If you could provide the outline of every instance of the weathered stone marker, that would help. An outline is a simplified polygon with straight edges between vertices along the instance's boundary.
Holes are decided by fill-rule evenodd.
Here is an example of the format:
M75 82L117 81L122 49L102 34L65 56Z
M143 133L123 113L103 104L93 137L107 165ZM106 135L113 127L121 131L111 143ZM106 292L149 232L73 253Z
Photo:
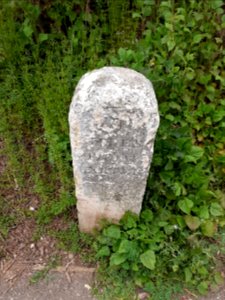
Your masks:
M159 122L159 118L157 102L152 85L149 80L139 73L130 69L117 67L105 67L85 74L78 83L71 103L69 115L70 135L76 191L79 225L81 231L90 232L96 227L101 219L107 219L113 221L118 221L126 211L131 211L137 214L140 212L153 152L154 141Z

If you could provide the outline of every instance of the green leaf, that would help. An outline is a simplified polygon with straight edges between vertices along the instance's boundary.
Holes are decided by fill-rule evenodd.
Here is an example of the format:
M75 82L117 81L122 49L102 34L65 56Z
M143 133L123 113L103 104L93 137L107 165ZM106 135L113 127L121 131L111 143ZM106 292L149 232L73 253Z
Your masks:
M189 216L186 216L184 217L186 225L193 231L197 229L200 225L201 223L198 217L187 215Z
M116 239L120 239L121 235L121 232L119 227L115 225L112 225L108 227L109 228L104 229L104 235L108 237Z
M132 242L128 240L124 239L125 240L122 240L119 246L118 253L129 253L130 250L132 246Z
M190 214L191 210L194 205L193 201L187 198L186 198L182 200L181 199L178 203L178 206L184 213L189 214Z
M218 122L222 120L225 116L225 111L223 110L218 110L220 111L215 111L213 115L213 120L214 122Z
M215 217L222 216L224 215L224 211L222 207L219 203L214 203L216 202L212 203L210 207L210 211L211 215Z
M138 12L133 12L132 14L132 18L141 18L141 14Z
M125 262L127 258L127 255L126 254L114 253L110 258L110 266L117 266Z
M33 31L32 27L28 24L26 24L23 29L23 31L26 37L30 38L32 35Z
M195 72L194 71L190 71L185 74L187 79L190 80L194 79L195 77Z
M140 259L143 265L147 268L151 270L154 270L155 268L156 259L154 251L150 250L147 250L147 251L140 255Z
M197 162L197 160L198 160L203 156L204 152L203 148L202 148L198 146L192 146L191 150L189 154L185 156L184 160L186 161L184 162Z
M120 222L125 229L136 228L137 226L137 222L139 218L138 215L135 214L128 211L129 212L126 212Z
M126 49L122 48L119 48L118 52L119 56L121 59L121 60L125 60L126 58Z
M199 274L203 276L205 276L209 274L208 271L205 266L200 266L197 271L198 273Z
M145 209L141 214L141 218L146 222L151 222L153 219L153 212L149 209Z
M173 115L169 114L168 113L165 117L165 119L169 120L173 122L175 119L175 117Z
M192 273L190 269L189 268L185 268L184 270L185 276L185 282L190 282L192 278Z
M103 257L111 255L110 254L110 250L108 246L103 246L97 253L96 257L99 258Z
M217 229L217 227L216 223L213 222L209 220L205 221L201 226L202 231L203 235L204 235L208 237L213 237Z
M200 294L205 295L207 293L208 287L208 283L204 281L202 281L197 287L198 290Z
M214 276L215 281L218 285L223 284L224 280L224 279L220 272L216 272Z
M174 40L175 39L169 39L167 42L167 46L169 51L170 51L174 48L176 44Z
M193 38L193 43L196 44L200 42L204 37L204 35L202 34L195 34Z
M173 188L174 191L176 196L180 196L182 191L182 186L179 182L175 182Z
M178 224L181 229L185 228L185 222L183 216L179 215L177 215L176 219Z
M44 33L40 33L38 38L40 43L41 42L48 40L49 35Z
M198 216L202 219L208 219L209 217L209 211L207 206L201 206L200 208L199 206L198 212Z
M214 0L210 2L211 7L214 9L216 9L224 5L224 1L222 0Z

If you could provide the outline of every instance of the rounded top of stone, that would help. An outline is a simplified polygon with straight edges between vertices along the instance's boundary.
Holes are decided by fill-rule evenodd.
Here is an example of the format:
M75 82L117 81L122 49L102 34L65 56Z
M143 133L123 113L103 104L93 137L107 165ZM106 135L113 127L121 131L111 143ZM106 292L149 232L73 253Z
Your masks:
M99 87L101 86L105 86L107 84L117 84L121 86L125 86L128 85L131 90L135 89L139 87L143 87L143 85L148 86L152 88L151 82L142 74L134 70L128 68L122 67L112 67L108 66L110 67L105 67L91 71L87 73L83 76L82 77L79 83L80 84L84 83L85 81L85 87L91 86L93 84Z
M87 73L82 76L76 88L71 105L74 109L82 103L83 107L89 107L101 105L120 107L124 107L127 105L132 105L135 107L139 107L147 112L151 111L151 113L158 113L158 107L156 98L152 84L144 75L132 69L121 67L102 67L104 68L97 69Z

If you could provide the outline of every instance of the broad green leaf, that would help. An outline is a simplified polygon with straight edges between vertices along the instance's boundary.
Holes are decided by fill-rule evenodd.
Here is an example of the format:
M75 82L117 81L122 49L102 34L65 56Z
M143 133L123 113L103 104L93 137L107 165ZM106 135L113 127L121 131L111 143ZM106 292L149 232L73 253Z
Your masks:
M216 197L219 201L222 207L225 209L225 193L221 192L223 191L217 190L216 193ZM223 155L224 155L225 158L225 151Z
M137 226L137 222L139 218L136 214L130 212L126 212L120 222L120 224L122 224L125 229L136 228Z
M153 212L149 209L145 209L141 214L141 218L146 222L151 222L153 219Z
M176 219L178 224L181 229L185 228L186 224L183 216L179 215L177 215Z
M175 226L173 225L167 225L169 226L165 226L164 229L165 233L168 235L172 234L175 230Z
M189 268L185 268L184 270L185 276L185 282L190 282L192 278L192 273L190 269Z
M111 238L119 239L121 236L121 232L119 227L115 225L112 225L108 227L109 228L104 229L104 235Z
M141 18L141 14L137 12L133 12L132 14L132 18Z
M193 71L194 72L190 71L185 74L187 79L189 80L193 80L191 79L195 78L195 72Z
M207 293L208 287L208 283L204 281L202 281L197 287L198 290L200 294L205 295Z
M204 152L203 148L202 148L198 146L192 146L191 150L189 154L185 156L185 162L197 162L197 160L198 160L203 156Z
M169 39L167 42L167 46L169 51L170 51L174 48L176 44L174 40L173 39Z
M32 35L33 31L32 27L28 24L26 24L23 29L23 31L26 37L30 38Z
M224 280L224 278L221 274L220 272L216 272L214 276L215 281L218 285L223 284Z
M127 255L126 254L114 253L110 258L110 266L115 266L116 264L116 266L121 264L125 262L127 258Z
M214 9L216 9L224 5L224 1L222 0L214 0L210 2L211 7Z
M132 270L136 272L140 269L139 268L137 264L135 263L133 263L132 266Z
M150 250L147 250L147 251L140 255L140 259L143 265L147 268L151 270L154 270L155 268L156 259L154 251Z
M217 229L217 227L216 223L213 222L209 220L205 221L201 226L201 227L203 235L204 235L208 237L213 237L213 236L215 233Z
M211 215L215 217L222 216L224 215L224 211L222 207L219 203L213 202L215 203L212 203L210 207L210 211Z
M40 33L38 38L40 43L41 42L48 40L49 35L44 33Z
M186 198L182 200L181 199L178 203L178 206L184 213L189 214L190 214L191 210L194 205L193 201L187 198Z
M125 60L126 56L126 49L122 48L119 48L118 53L121 59L124 60Z
M218 122L222 120L223 119L225 115L225 111L223 110L218 110L220 111L215 111L213 116L213 120L214 122Z
M104 256L109 256L110 254L110 250L108 246L104 246L98 251L96 256L98 257L96 258L106 257Z
M208 274L208 269L207 271L206 267L202 266L200 266L197 271L198 273L199 274L203 276L209 275Z
M200 225L201 223L198 217L188 215L184 217L186 224L192 231L196 230Z
M164 117L168 120L173 121L174 121L175 117L173 115L169 114Z
M200 42L204 37L204 35L202 34L195 34L193 38L193 43L196 44Z
M207 206L201 206L200 208L199 206L198 212L198 216L202 219L208 219L209 217L209 211Z
M182 186L179 182L175 182L173 188L174 191L176 196L180 196L182 191Z
M165 25L165 27L171 31L173 31L174 27L173 29L173 24L166 22Z
M119 246L118 253L127 253L129 252L131 247L132 247L132 242L128 240L124 239L125 240L122 240Z

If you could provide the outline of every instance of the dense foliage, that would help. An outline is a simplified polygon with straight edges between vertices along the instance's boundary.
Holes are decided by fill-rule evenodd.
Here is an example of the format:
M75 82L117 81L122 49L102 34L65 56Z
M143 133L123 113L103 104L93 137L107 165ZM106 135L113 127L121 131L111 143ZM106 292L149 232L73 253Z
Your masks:
M129 273L138 285L152 292L154 283L169 277L198 287L199 292L205 293L213 279L217 284L221 279L220 273L211 271L215 268L214 239L222 240L220 230L225 224L225 184L223 179L225 174L225 48L225 14L222 0L205 1L183 0L136 0L132 1L94 0L87 1L81 0L22 0L18 1L8 0L0 3L0 81L1 107L0 132L7 154L10 167L9 177L16 182L21 189L29 189L39 197L40 204L37 216L37 222L47 223L55 216L69 211L75 204L67 119L70 101L75 86L82 74L90 70L107 65L130 67L144 74L153 82L159 104L161 122L155 146L154 157L145 195L143 212L140 217L127 214L119 225L111 225L105 228L95 244L100 259L109 258L109 267L112 272L118 269L126 279ZM5 232L5 224L9 224L8 205L1 196L0 231Z

